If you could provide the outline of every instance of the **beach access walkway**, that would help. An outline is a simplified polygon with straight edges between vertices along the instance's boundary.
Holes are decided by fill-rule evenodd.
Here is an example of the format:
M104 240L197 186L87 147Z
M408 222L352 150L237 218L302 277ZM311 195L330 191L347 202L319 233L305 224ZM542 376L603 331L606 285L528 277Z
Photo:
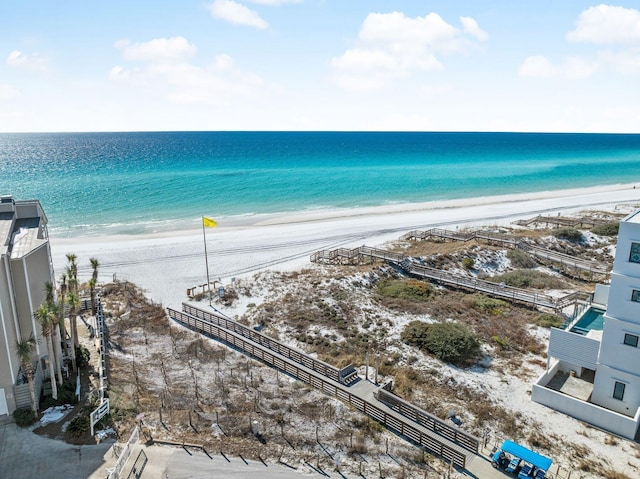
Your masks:
M559 311L580 301L587 301L590 297L589 293L575 292L559 298L527 290L446 271L423 265L417 260L411 257L381 249L364 246L352 249L340 248L333 250L323 250L313 253L310 258L312 262L335 264L354 264L365 260L378 259L389 263L400 269L406 274L425 279L459 289L463 289L486 294L513 302L517 302L529 305L533 307L542 307Z
M332 370L330 366L246 326L236 322L218 312L205 309L183 302L181 311L167 307L168 315L178 323L194 331L222 342L279 370L312 386L322 392L338 399L368 416L408 440L439 456L453 466L473 472L474 467L484 471L475 477L491 477L486 471L486 459L481 454L481 440L457 426L428 413L396 396L390 390L390 384L383 386L376 385L351 373L352 365L342 370Z
M517 220L512 223L520 226L543 225L547 228L550 224L559 227L586 228L591 228L610 223L613 221L604 219L585 217L574 217L552 216L547 216L539 215L534 217L526 219Z
M602 279L610 273L612 266L597 261L587 260L525 242L520 237L481 230L466 232L460 232L436 228L425 230L412 230L399 238L405 240L457 241L466 242L473 240L502 246L513 249L519 249L527 253L534 259L543 264L555 267L572 276L582 279L592 280L597 277Z

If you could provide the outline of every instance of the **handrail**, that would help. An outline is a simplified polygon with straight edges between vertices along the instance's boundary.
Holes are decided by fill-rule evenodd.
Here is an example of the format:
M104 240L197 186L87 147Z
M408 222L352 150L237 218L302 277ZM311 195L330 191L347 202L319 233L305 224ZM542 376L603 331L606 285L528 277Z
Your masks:
M312 358L297 350L242 324L212 312L202 310L187 303L182 303L182 308L183 312L222 327L249 339L267 348L338 382L342 382L351 380L350 373L354 366L350 365L341 370L331 365L317 359Z

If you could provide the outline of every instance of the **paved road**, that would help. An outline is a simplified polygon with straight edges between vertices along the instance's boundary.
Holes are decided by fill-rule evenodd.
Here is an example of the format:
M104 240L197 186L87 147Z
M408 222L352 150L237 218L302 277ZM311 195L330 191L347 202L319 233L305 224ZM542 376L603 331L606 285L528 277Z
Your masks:
M62 441L46 438L12 424L0 425L0 477L10 479L54 478L77 479L103 479L105 475L105 468L111 466L110 462L115 462L115 458L111 459L110 443L87 446L77 446L68 444Z

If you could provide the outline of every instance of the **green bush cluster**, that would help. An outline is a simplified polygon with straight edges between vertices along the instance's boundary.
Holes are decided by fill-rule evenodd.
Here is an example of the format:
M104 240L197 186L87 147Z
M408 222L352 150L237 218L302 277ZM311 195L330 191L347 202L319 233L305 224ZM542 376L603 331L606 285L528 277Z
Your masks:
M597 235L604 236L617 236L619 229L619 222L612 222L596 226L592 228L591 232Z
M554 327L560 327L564 322L563 318L557 315L549 313L542 313L535 318L534 321L535 324L541 327L549 328Z
M44 410L52 406L57 406L69 404L73 405L77 403L77 396L75 395L76 385L76 379L72 377L63 382L62 386L58 386L58 397L56 401L51 397L45 397L40 403L40 409Z
M501 315L508 311L509 307L508 303L502 300L486 296L482 294L474 294L468 297L471 302L471 306L478 311L482 313L497 316Z
M480 352L480 344L476 337L463 324L446 322L436 323L428 323L420 321L413 321L404 328L401 337L404 342L426 351L442 361L459 365L465 365L473 362L478 356Z
M16 409L13 413L13 417L16 424L20 427L27 427L33 424L36 420L36 416L31 408L22 408Z
M530 269L536 267L537 265L536 261L527 253L520 249L515 248L508 250L506 257L510 260L511 264L514 268L519 268Z
M382 280L377 283L377 292L382 296L397 298L415 301L427 301L433 293L433 288L429 283L413 279L393 280Z
M504 283L509 286L521 288L548 289L556 289L565 287L566 285L561 279L537 270L517 270L494 276L487 279L493 282L500 283Z
M88 349L83 346L79 346L77 347L76 348L76 356L77 364L78 368L82 368L89 364L90 357L90 353Z
M472 270L475 266L475 261L473 258L469 257L465 257L462 261L462 265L465 269L470 270Z
M89 416L85 415L80 415L71 420L66 430L66 435L73 437L79 437L84 435L90 428L90 420Z
M574 228L560 228L553 231L552 235L557 238L562 239L576 243L584 243L584 237L582 233L578 230Z

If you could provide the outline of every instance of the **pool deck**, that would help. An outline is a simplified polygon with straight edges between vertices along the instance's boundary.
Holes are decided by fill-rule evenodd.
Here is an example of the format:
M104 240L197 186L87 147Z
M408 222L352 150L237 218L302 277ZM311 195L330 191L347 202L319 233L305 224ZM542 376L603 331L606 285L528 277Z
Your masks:
M583 401L589 401L593 388L593 374L585 371L582 377L572 376L571 374L560 371L548 382L547 387Z

